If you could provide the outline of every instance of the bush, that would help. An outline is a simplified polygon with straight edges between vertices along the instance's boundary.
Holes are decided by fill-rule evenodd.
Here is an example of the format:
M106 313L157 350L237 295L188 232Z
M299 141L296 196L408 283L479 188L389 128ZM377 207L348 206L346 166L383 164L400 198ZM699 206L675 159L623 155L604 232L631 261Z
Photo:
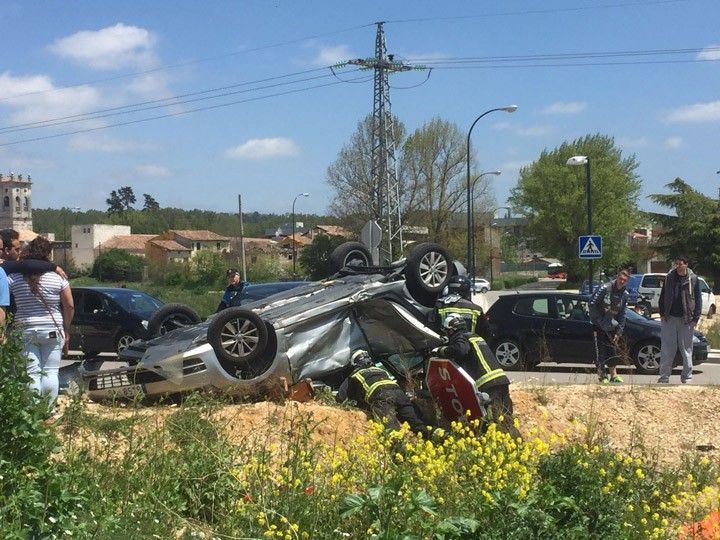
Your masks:
M270 282L275 281L280 281L289 277L289 273L277 256L271 255L258 255L256 260L251 265L247 267L247 278L249 282L254 283Z
M205 250L197 252L190 262L189 282L193 285L206 285L223 286L224 284L225 271L227 269L225 261L221 253L214 251Z
M140 281L142 277L144 262L143 258L119 249L110 249L110 250L100 253L93 264L91 275L102 281Z
M516 288L520 285L539 281L537 277L520 274L509 274L499 279L494 279L492 283L492 290L512 289Z

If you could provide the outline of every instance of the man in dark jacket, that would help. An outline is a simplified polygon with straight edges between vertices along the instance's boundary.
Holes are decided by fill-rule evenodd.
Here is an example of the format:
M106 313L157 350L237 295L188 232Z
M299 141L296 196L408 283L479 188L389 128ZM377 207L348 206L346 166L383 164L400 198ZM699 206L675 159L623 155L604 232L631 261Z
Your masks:
M688 258L682 255L675 258L675 266L666 276L659 298L659 311L661 318L661 356L658 383L668 383L671 374L674 358L678 349L683 362L683 366L680 379L683 384L691 381L693 368L692 355L694 329L698 322L702 311L702 297L699 283L697 277L688 266Z
M466 329L475 334L480 335L487 335L488 328L482 307L476 304L471 301L471 283L469 277L458 275L450 278L448 285L448 290L447 294L437 299L435 306L435 320L441 329L447 316L452 313L460 315L466 322Z
M509 391L510 381L482 337L466 332L465 320L459 314L448 314L443 324L443 331L448 338L447 344L433 351L438 357L450 359L460 366L467 374L475 380L475 385L480 392L487 393L491 400L490 406L492 418L504 431L515 437L520 436L514 424L513 411L513 404Z
M228 286L226 288L216 311L217 312L221 311L230 307L235 307L240 305L241 298L240 294L247 283L247 282L241 280L239 270L232 268L227 270L226 274L228 282Z
M617 365L620 360L618 345L624 329L626 315L625 310L630 296L625 287L629 277L629 272L623 269L618 274L615 280L599 287L589 301L590 318L594 326L594 335L597 371L600 382L604 384L610 383L622 383L623 379L617 374Z
M371 412L376 420L384 423L388 428L398 430L402 422L407 422L411 430L417 433L428 433L428 428L418 416L409 398L387 371L383 368L374 365L370 355L367 351L361 349L353 352L350 362L353 369L350 375L342 383L336 396L337 402L341 403L349 399L354 401L361 407Z

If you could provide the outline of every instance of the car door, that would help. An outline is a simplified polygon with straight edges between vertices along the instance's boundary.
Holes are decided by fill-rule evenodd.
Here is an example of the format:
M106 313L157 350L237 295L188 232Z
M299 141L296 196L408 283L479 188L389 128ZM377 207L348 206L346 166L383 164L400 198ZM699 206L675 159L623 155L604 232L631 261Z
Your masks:
M703 278L698 278L702 301L702 314L707 315L711 305L713 305L714 301L713 294L711 289Z
M87 352L112 352L116 351L115 338L120 327L118 320L119 307L111 298L97 291L85 290L81 316L82 318L83 340L82 349Z
M550 295L534 295L520 296L513 307L513 313L516 318L515 322L520 330L520 337L526 352L526 358L531 359L533 364L546 361L553 361L557 351L557 338L558 328L557 321L551 310Z
M84 291L81 289L72 289L73 304L75 309L75 313L70 328L70 349L74 351L81 350L82 346L84 329L84 318L82 314L82 308L84 295Z
M553 298L557 316L555 323L556 324L554 348L554 360L558 362L571 363L592 361L594 357L593 327L589 315L588 302L579 296L558 295Z

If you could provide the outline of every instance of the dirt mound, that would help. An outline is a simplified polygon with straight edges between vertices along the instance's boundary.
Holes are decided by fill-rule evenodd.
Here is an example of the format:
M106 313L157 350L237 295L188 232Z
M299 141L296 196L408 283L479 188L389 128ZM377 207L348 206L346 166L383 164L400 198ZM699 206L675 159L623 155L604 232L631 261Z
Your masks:
M575 385L542 386L521 383L512 386L512 395L522 432L527 434L537 430L542 438L563 434L571 440L596 441L605 438L617 449L643 448L647 454L656 456L662 462L677 463L685 456L698 450L714 456L720 448L720 425L715 420L720 409L720 387L666 386L662 387ZM367 417L362 411L329 406L316 402L303 403L289 402L282 404L262 402L224 406L215 416L233 442L270 444L280 441L289 431L306 430L312 440L341 445L367 430ZM172 406L149 407L134 411L89 402L88 413L116 418L140 413L147 425L156 425L177 409Z

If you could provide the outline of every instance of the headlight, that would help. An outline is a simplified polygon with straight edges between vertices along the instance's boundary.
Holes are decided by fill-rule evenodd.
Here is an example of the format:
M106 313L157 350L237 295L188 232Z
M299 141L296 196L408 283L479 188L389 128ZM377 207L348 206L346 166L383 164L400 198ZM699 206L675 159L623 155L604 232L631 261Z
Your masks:
M146 320L142 320L141 323L145 330L147 330L148 326L148 321Z

